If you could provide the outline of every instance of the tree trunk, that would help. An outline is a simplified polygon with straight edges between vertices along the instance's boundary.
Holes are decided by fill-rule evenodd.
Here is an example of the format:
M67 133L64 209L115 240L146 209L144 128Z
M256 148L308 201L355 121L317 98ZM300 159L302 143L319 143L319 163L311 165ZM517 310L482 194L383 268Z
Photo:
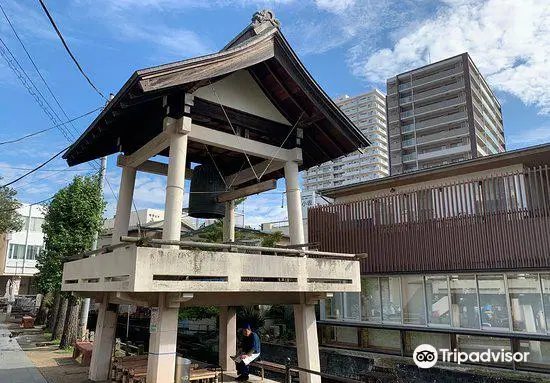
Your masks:
M46 296L45 294L42 298L39 308L36 318L35 323L35 325L43 325L47 317L48 309L45 302L46 300Z
M60 349L65 349L69 347L74 345L77 340L78 332L78 326L80 309L81 301L77 296L71 295L68 300L68 305L66 317L60 344Z
M54 301L51 312L52 311L47 323L47 327L50 331L52 334L54 329L57 318L59 312L61 301L61 296L60 292L55 292L54 295Z
M52 340L60 339L62 335L66 316L68 304L68 299L63 297L62 296L60 306L55 323L53 332L52 333Z

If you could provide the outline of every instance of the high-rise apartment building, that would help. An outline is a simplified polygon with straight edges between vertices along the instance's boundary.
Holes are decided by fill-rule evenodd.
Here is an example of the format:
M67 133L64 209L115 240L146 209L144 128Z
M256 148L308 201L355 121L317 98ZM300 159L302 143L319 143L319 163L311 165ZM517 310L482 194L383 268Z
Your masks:
M367 93L352 97L346 95L338 98L335 102L370 141L373 145L343 157L311 168L303 174L303 182L304 192L313 191L383 177L389 175L388 152L388 140L386 128L386 117L385 96L378 88Z
M400 74L387 80L387 109L391 175L398 174L451 163L505 151L505 143L501 110L500 104L468 54L464 53L423 67Z

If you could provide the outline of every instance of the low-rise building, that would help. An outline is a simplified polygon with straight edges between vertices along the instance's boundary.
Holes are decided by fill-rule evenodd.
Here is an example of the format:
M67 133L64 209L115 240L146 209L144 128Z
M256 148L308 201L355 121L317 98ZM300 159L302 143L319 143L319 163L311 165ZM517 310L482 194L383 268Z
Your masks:
M32 292L32 278L38 271L36 268L36 257L43 248L44 244L44 235L42 231L42 225L44 221L44 207L39 205L22 204L18 211L23 220L23 227L20 231L5 234L0 240L0 295L4 295L6 291L6 285L9 280L15 277L20 277L19 294L28 294Z
M313 207L309 212L309 241L318 242L321 251L336 251L366 254L361 263L362 293L336 294L321 305L322 346L410 357L417 346L426 343L436 347L468 352L488 349L530 353L528 360L493 363L492 366L518 370L537 370L550 371L550 272L550 144L459 162L455 164L398 175L346 187L328 189L321 193L335 199L334 205Z

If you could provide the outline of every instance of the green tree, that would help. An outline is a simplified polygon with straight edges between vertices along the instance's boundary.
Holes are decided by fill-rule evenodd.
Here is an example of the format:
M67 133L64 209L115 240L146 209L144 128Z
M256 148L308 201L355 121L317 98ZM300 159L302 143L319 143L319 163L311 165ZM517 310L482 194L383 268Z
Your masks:
M7 187L0 187L0 234L4 234L10 232L15 232L21 230L23 226L23 221L17 210L21 205L15 198L17 193L14 189ZM0 177L0 182L1 184L2 177Z
M198 235L198 236L202 242L215 243L223 243L223 222L220 218L212 224L206 227L203 232Z
M97 176L76 176L70 184L56 193L47 207L42 228L45 237L44 244L44 249L37 258L37 267L39 271L37 275L37 283L40 291L44 293L60 291L63 263L70 257L91 249L95 234L100 230L103 220L103 213L105 206L99 187L99 181ZM71 293L68 298L68 306L65 314L61 308L57 319L65 318L61 339L60 348L70 347L76 340L80 299Z
M281 241L283 237L283 233L280 231L275 231L277 232L270 233L265 235L262 239L261 246L266 247L273 247Z

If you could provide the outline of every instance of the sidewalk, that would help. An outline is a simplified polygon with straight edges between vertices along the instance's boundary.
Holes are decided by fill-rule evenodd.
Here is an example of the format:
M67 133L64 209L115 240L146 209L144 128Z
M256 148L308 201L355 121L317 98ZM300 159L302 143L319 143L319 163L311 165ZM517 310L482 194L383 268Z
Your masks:
M10 333L5 323L0 323L0 382L5 383L48 383L27 356L20 346L15 338L10 338Z

